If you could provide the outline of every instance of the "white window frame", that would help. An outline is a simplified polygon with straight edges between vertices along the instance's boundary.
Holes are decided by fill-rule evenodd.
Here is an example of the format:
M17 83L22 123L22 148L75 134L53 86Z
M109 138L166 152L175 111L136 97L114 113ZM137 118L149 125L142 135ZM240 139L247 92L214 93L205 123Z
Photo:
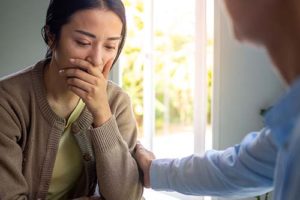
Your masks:
M206 0L195 0L196 18L196 32L195 51L196 55L195 66L194 89L195 87L194 96L195 94L194 103L194 153L203 153L205 149L206 118L207 107L207 80L206 57L206 30L206 19ZM154 103L155 99L154 83L155 77L153 63L153 14L153 0L147 0L145 3L145 35L144 52L146 63L144 73L144 105L148 105L144 109L144 129L145 145L152 150L153 148L153 138L155 134L155 107Z
M195 0L196 17L195 50L196 55L195 68L195 75L194 79L195 81L194 86L195 90L194 107L194 153L203 153L205 150L205 140L207 121L206 117L207 109L207 82L206 49L207 40L206 29L206 0Z
M213 135L212 138L213 145L213 149L218 149L219 147L220 122L220 119L218 114L220 111L220 94L220 64L221 66L220 59L220 51L221 47L220 30L221 29L220 24L221 11L222 7L222 2L219 0L214 0L214 53L214 62L213 73L214 71L213 80L213 91L212 112L212 131Z
M153 43L154 28L153 21L154 15L153 17L154 0L146 0L145 3L145 10L144 21L145 19L144 36L143 53L145 61L144 74L144 92L143 105L148 105L144 107L143 115L144 139L144 144L148 149L153 150L153 143L155 132L155 91L154 87L155 79L154 63L153 58L154 58L153 53L154 44Z
M207 40L206 29L206 0L195 0L195 20L196 24L195 31L196 29L195 38L195 55L194 92L194 135L194 153L203 153L205 150L205 140L207 121L206 117L207 109L207 84L206 51ZM143 112L144 116L143 120L144 128L144 136L143 145L147 147L148 149L153 150L153 143L155 132L155 92L154 87L155 77L153 55L153 37L154 33L153 26L153 16L154 0L147 0L145 3L145 25L144 29L145 31L144 36L143 53L145 61L144 74L144 100L143 104L146 105ZM111 78L114 82L120 83L120 70L117 64L113 70ZM194 197L198 200L202 200L204 197Z

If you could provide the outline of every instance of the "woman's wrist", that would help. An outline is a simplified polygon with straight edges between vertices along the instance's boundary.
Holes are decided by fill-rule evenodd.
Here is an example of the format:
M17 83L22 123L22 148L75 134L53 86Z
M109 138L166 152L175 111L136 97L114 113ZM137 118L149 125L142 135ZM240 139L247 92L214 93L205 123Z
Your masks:
M112 116L111 111L109 110L105 110L107 111L102 110L102 112L96 115L94 115L93 126L95 128L102 126L103 124L109 120Z

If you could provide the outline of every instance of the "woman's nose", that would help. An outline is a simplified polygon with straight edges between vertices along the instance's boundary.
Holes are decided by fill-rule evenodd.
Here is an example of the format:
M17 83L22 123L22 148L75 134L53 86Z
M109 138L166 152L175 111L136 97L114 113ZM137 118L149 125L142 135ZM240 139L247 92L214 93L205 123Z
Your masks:
M98 48L94 48L96 49L92 49L87 58L87 62L88 60L93 66L98 67L103 67L103 56L100 49Z

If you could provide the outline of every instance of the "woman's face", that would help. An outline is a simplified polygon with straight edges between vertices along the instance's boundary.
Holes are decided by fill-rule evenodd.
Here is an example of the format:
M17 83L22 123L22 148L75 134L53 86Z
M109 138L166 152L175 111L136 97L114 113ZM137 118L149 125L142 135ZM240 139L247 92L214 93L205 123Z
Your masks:
M69 22L62 27L59 41L56 42L53 50L53 54L52 58L58 70L65 68L75 67L70 63L70 59L82 59L90 62L94 67L99 67L102 72L103 67L107 62L115 59L118 51L119 45L121 41L122 22L116 14L111 11L98 9L89 9L77 12L71 17Z

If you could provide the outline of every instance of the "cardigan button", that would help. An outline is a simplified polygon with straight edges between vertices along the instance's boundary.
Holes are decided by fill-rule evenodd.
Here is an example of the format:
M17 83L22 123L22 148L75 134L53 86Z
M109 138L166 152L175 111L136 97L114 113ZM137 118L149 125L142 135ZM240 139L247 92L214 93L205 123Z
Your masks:
M74 133L78 133L80 130L81 129L77 126L79 125L73 124L71 129L72 129L73 134Z
M87 153L83 155L83 159L86 161L90 161L92 158L90 154Z

